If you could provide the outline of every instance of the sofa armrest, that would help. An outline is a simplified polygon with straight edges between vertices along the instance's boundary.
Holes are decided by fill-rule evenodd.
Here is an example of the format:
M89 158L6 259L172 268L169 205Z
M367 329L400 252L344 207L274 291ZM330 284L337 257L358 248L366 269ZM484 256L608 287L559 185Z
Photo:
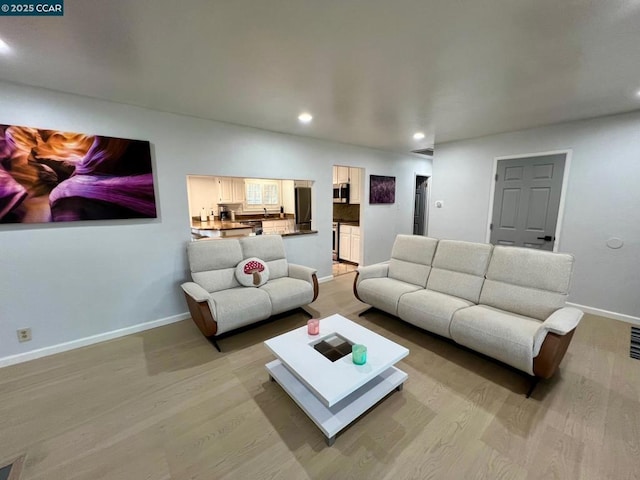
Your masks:
M181 286L184 292L197 302L207 302L210 296L206 290L196 283L192 282L184 282Z
M289 263L288 266L289 267L288 271L289 277L306 281L312 285L313 289L313 297L312 302L316 300L319 293L319 286L317 278L317 270L312 268L296 264Z
M189 311L193 320L205 337L213 337L217 332L217 322L214 317L213 313L209 304L210 294L203 288L199 285L193 282L187 282L180 285L184 292Z
M288 263L288 273L289 277L307 281L313 285L313 276L318 271L312 268L296 264Z
M357 269L358 275L358 283L366 279L373 278L383 278L388 276L389 263L378 263L372 265L362 266Z
M533 357L537 357L546 337L549 332L562 336L567 334L575 329L579 323L583 315L582 311L576 308L570 307L565 307L556 311L547 318L539 327L535 335Z
M357 289L360 282L367 279L374 278L385 278L388 276L388 272L389 266L388 262L384 262L366 266L360 266L356 271L356 275L354 279L353 288L353 292L355 297L361 302L366 303L359 297Z

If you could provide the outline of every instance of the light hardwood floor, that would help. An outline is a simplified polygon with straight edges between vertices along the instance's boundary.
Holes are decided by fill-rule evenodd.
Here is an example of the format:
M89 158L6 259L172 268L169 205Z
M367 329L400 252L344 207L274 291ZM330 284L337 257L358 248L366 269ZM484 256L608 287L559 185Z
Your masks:
M353 264L340 262L341 263L335 262L332 265L332 273L334 277L342 275L353 272L357 270L358 266Z
M403 391L394 393L338 437L333 447L327 447L319 430L275 383L269 382L263 365L273 358L261 342L272 336L304 324L306 317L298 313L221 341L223 353L217 353L189 320L101 344L10 367L0 369L0 462L27 454L21 480L122 479L461 479L640 479L640 361L629 358L629 324L587 315L581 324L558 374L552 381L540 383L531 399L524 398L528 380L516 372L379 312L356 316L367 307L356 300L351 293L352 273L321 285L319 299L310 307L319 318L338 312L409 348L412 352L398 365L410 375Z

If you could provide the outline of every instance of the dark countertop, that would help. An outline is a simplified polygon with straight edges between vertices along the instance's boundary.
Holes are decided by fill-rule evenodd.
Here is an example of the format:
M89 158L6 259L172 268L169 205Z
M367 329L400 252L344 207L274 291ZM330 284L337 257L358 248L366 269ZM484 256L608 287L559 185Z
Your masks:
M247 215L237 216L235 221L226 220L224 221L216 220L212 222L208 221L202 222L198 219L192 219L191 224L191 228L203 230L229 230L247 228L252 228L252 225L245 224L241 222L256 221L282 221L295 218L290 214L285 214L285 218L281 218L277 215L271 215L267 217L256 215Z
M204 222L192 220L191 227L195 229L204 230L224 230L245 229L249 229L253 228L249 225L239 223L238 221L234 222L230 221L219 221L217 220L212 222L208 221Z
M299 236L312 234L316 234L319 232L316 230L296 230L295 232L285 233L274 233L262 234L265 235L279 235L283 237ZM207 239L214 240L219 239L238 238L244 236L250 236L248 235L242 235L222 237L220 236L211 237L192 234L196 240L203 239Z
M281 235L282 237L293 236L305 235L312 234L316 234L319 232L316 230L301 230L297 229L293 232L285 233L278 234L276 235ZM273 234L263 234L266 235L275 235Z
M210 230L221 231L228 230L251 229L251 225L244 224L239 222L223 221L204 222L192 220L191 227L197 230ZM287 233L272 233L274 234L278 234L284 237L289 236L293 236L313 234L317 234L318 230L301 230L297 227L295 231ZM277 218L268 218L264 220L282 220L276 217ZM269 233L264 235L270 235Z

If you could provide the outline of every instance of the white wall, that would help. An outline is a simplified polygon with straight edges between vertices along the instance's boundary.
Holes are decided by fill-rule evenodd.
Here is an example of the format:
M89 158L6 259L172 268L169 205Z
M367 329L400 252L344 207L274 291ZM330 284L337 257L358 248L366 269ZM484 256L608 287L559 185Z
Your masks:
M316 267L320 278L331 276L332 164L345 164L366 168L367 174L394 175L398 178L397 202L395 206L366 208L364 217L365 263L387 260L395 234L410 232L412 221L414 173L431 174L431 161L412 155L403 155L246 128L0 82L0 123L21 125L146 140L152 144L159 216L157 220L94 222L47 225L0 225L0 365L13 362L9 358L47 347L182 314L188 311L178 284L188 279L185 250L190 235L186 180L188 174L278 178L302 178L314 180L313 217L319 234L286 238L285 243L290 261ZM33 341L18 344L15 330L24 327L32 327Z
M429 222L429 236L484 242L486 238L494 157L556 150L571 149L572 155L564 216L558 250L571 253L577 257L569 302L630 317L632 321L640 317L640 277L638 270L640 262L640 112L558 125L438 145L435 150ZM617 250L606 247L606 241L611 237L621 237L626 244ZM444 207L439 209L433 206L436 200L444 200Z

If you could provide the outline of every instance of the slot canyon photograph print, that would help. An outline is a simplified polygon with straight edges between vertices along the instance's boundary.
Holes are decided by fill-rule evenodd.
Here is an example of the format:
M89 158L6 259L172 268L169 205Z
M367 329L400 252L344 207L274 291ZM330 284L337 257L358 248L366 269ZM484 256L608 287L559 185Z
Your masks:
M135 140L10 125L0 125L0 224L17 223L25 224L90 220L106 220L157 217L150 147L149 141Z
M395 203L395 186L396 178L392 176L386 176L370 175L370 204L391 204Z

